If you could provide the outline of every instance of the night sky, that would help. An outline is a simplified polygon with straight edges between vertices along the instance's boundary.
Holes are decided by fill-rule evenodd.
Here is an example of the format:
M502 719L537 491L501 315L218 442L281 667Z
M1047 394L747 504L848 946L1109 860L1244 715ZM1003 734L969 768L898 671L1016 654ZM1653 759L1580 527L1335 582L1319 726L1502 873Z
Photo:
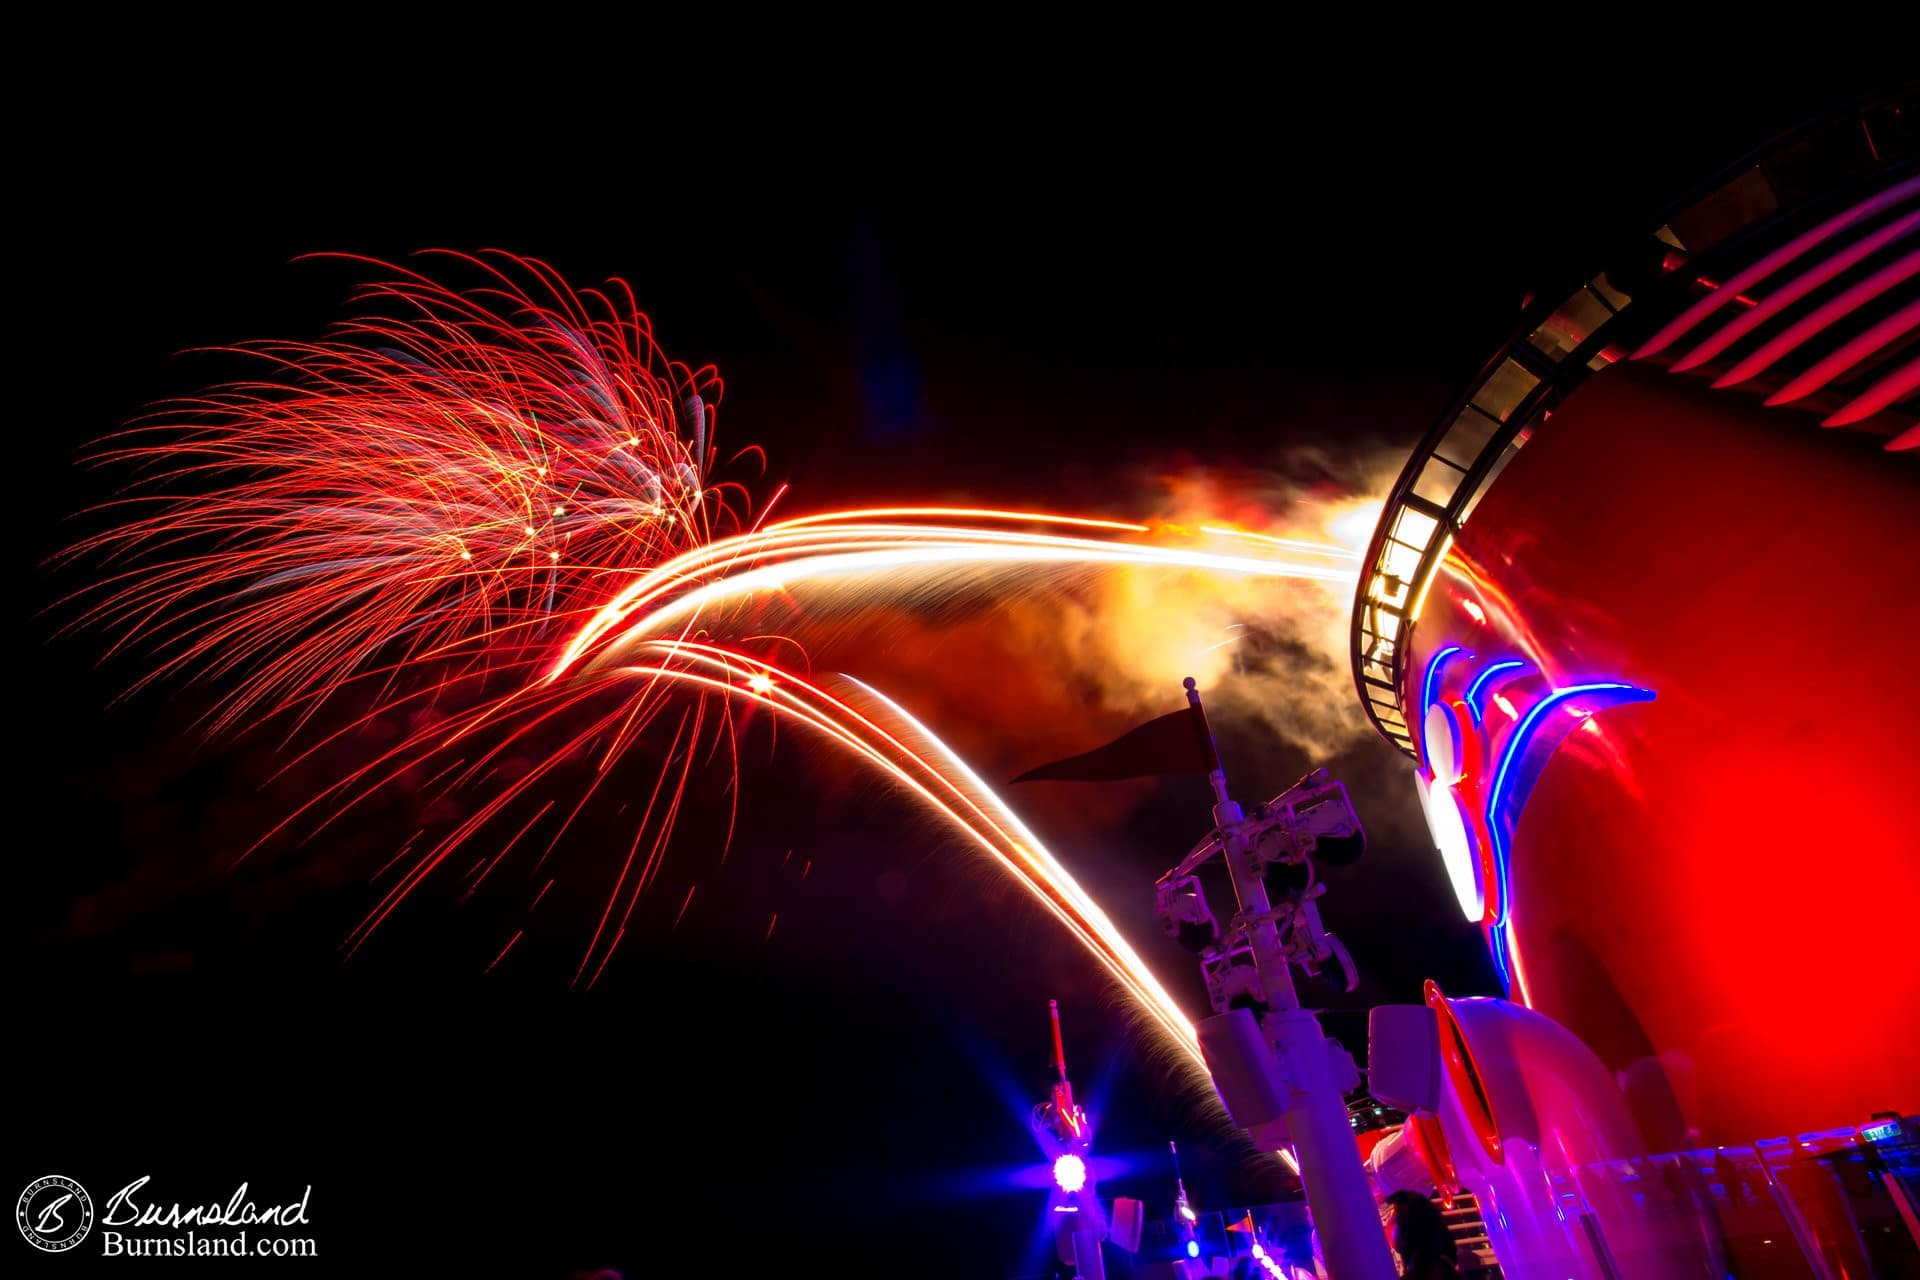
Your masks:
M298 797L301 778L274 783L275 738L207 744L193 727L207 694L175 686L114 703L138 667L97 661L99 637L54 635L66 579L42 566L105 483L73 466L76 450L152 403L232 372L181 349L263 336L312 336L338 314L354 272L296 256L330 249L398 259L421 247L501 247L547 259L577 284L625 276L676 358L722 369L724 438L767 446L770 472L815 509L873 499L1053 505L1123 515L1143 475L1208 471L1326 481L1411 444L1476 368L1530 291L1582 269L1588 246L1633 233L1691 181L1863 82L1818 73L1766 89L1689 68L1636 80L1633 99L1404 75L1232 90L1125 76L1027 94L876 80L820 95L804 77L725 129L748 90L722 77L696 101L617 92L594 108L553 93L477 107L491 83L428 108L284 109L263 87L116 78L130 106L97 135L76 119L30 132L13 162L34 198L13 244L15 545L19 551L8 975L18 1076L8 1161L18 1185L52 1169L110 1189L144 1171L185 1188L311 1184L323 1267L403 1274L743 1274L741 1259L839 1258L852 1274L1005 1275L1026 1267L1044 1201L1004 1180L1036 1159L1024 1118L1047 1084L1046 999L1061 999L1076 1086L1102 1119L1101 1150L1138 1161L1103 1190L1169 1209L1165 1140L1180 1140L1190 1189L1205 1208L1285 1195L1290 1180L1220 1126L1061 930L898 801L810 744L754 730L740 831L723 866L711 817L688 821L675 865L713 891L678 931L632 938L593 992L570 991L561 954L483 975L509 910L430 890L346 965L336 949L369 903L361 860L392 837L381 815L235 874L220 869ZM1320 762L1348 781L1375 845L1360 866L1333 874L1325 912L1366 975L1355 996L1304 988L1357 1052L1368 1004L1414 999L1425 976L1456 993L1489 992L1492 977L1425 841L1406 768L1372 737L1315 761L1270 722L1228 714L1215 726L1243 799L1267 796ZM1198 1014L1198 977L1150 920L1150 883L1207 825L1205 784L1189 778L1085 792L1053 784L1010 794ZM998 778L1126 727L1111 709L1061 721L1083 672L1009 668L958 630L941 642L922 706L993 686L981 724L934 723ZM906 650L888 666L889 691L913 700Z

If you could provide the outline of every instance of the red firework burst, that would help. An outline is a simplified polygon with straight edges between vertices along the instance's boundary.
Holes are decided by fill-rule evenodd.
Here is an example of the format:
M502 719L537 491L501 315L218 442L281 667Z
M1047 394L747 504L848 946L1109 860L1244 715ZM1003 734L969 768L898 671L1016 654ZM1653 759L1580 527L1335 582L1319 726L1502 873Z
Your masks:
M96 450L95 460L129 469L134 477L110 509L115 525L71 549L111 570L81 593L75 624L100 628L154 663L137 685L171 675L204 677L224 689L209 726L221 731L291 709L307 716L349 682L375 677L391 696L404 696L422 672L438 682L516 663L604 602L606 575L626 577L741 527L750 497L739 484L712 481L718 374L667 360L624 282L577 292L542 262L505 255L443 255L480 274L480 283L459 292L400 267L358 291L359 312L318 342L258 342L231 349L259 365L259 376L164 406Z

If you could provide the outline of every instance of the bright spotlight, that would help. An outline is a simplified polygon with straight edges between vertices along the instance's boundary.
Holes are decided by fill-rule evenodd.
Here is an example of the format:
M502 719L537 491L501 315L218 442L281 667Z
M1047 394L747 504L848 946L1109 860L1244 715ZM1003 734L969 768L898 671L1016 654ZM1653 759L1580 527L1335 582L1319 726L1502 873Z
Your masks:
M1078 1155L1067 1153L1057 1158L1053 1166L1053 1176L1056 1183L1061 1190L1068 1193L1077 1193L1085 1187L1087 1179L1087 1170L1084 1160Z
M1199 1258L1201 1251L1201 1247L1198 1241L1189 1239L1186 1243L1186 1250L1187 1256L1191 1259L1195 1259Z

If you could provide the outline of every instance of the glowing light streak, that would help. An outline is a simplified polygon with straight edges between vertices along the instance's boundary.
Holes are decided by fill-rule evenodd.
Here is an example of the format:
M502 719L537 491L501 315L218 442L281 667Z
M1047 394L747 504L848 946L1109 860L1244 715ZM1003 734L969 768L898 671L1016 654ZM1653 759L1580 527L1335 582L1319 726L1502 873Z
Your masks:
M930 506L851 509L789 519L782 522L782 527L791 529L816 524L859 522L904 518L932 520L983 520L996 522L1033 523L1100 529L1122 532L1146 533L1151 526L1136 523L1050 513L1016 511L988 508L962 508Z
M1294 551L1336 559L1358 562L1362 553L1338 545L1281 537L1216 525L1201 525L1201 532L1242 539Z
M567 642L548 674L549 681L563 675L590 650L602 648L601 658L616 657L624 645L656 636L708 609L740 602L757 593L788 590L800 583L840 579L869 580L896 572L923 575L944 570L975 570L991 566L1142 566L1248 576L1353 583L1353 570L1268 557L1223 555L1189 548L1116 542L1053 534L983 528L969 529L933 524L877 524L850 520L824 523L817 519L801 526L787 521L698 547L642 575L620 592ZM1038 519L1028 513L1006 513L1009 518Z

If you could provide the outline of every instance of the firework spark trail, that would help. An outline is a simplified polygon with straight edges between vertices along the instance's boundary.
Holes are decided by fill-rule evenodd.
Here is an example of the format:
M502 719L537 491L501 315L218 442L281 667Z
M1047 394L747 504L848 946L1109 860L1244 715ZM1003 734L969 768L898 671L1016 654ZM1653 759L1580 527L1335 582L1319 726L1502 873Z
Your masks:
M657 635L711 607L741 602L755 593L784 590L804 582L851 578L867 581L894 574L936 575L950 569L976 570L991 566L1134 566L1207 571L1219 574L1316 580L1351 584L1357 577L1352 564L1326 565L1320 558L1349 560L1353 554L1343 548L1277 539L1294 557L1231 555L1198 548L1155 545L987 527L939 524L941 516L1100 528L1126 533L1147 533L1148 526L1039 513L966 509L916 508L920 523L877 523L865 518L891 511L848 511L776 523L695 548L639 577L610 601L567 643L548 678L560 676L592 648L603 643L607 660L615 660L624 644ZM1207 532L1248 536L1237 531L1209 528Z
M999 863L1086 947L1136 1004L1197 1064L1200 1060L1193 1026L1117 928L1043 844L957 754L895 702L852 676L840 677L875 709L872 714L799 676L758 659L715 646L683 641L655 641L642 644L643 656L622 669L633 675L687 683L766 705L790 721L827 737L895 781L931 812Z
M697 764L720 760L730 804L738 806L735 706L755 704L850 751L1009 872L1076 937L1171 1040L1197 1061L1192 1028L1136 952L1047 849L949 748L896 704L851 678L846 699L743 648L794 642L752 627L756 597L803 584L850 586L866 602L988 573L1121 566L1351 582L1353 552L1214 525L1194 531L1061 513L904 506L821 513L762 525L780 490L755 513L745 486L717 479L712 413L723 388L717 374L667 360L624 283L576 292L545 264L501 254L447 256L481 283L459 291L400 267L358 292L364 311L319 341L260 343L231 349L264 365L261 376L166 406L107 442L95 460L131 469L134 479L105 512L115 523L69 550L108 571L72 596L73 625L109 632L110 650L143 649L152 663L132 688L173 676L221 685L206 729L232 735L282 717L297 731L351 687L347 718L303 745L286 770L385 715L440 714L312 796L261 841L301 829L310 838L384 789L409 786L432 798L487 787L483 800L436 840L417 830L374 878L401 868L343 947L354 950L444 864L499 823L513 834L466 869L461 897L469 898L551 813L559 821L533 865L538 871L637 743L667 748L574 980L597 981L659 872ZM586 751L596 759L591 780L567 805L548 799L520 822L564 761ZM539 742L522 776L500 782L503 761ZM487 967L506 961L523 928Z

